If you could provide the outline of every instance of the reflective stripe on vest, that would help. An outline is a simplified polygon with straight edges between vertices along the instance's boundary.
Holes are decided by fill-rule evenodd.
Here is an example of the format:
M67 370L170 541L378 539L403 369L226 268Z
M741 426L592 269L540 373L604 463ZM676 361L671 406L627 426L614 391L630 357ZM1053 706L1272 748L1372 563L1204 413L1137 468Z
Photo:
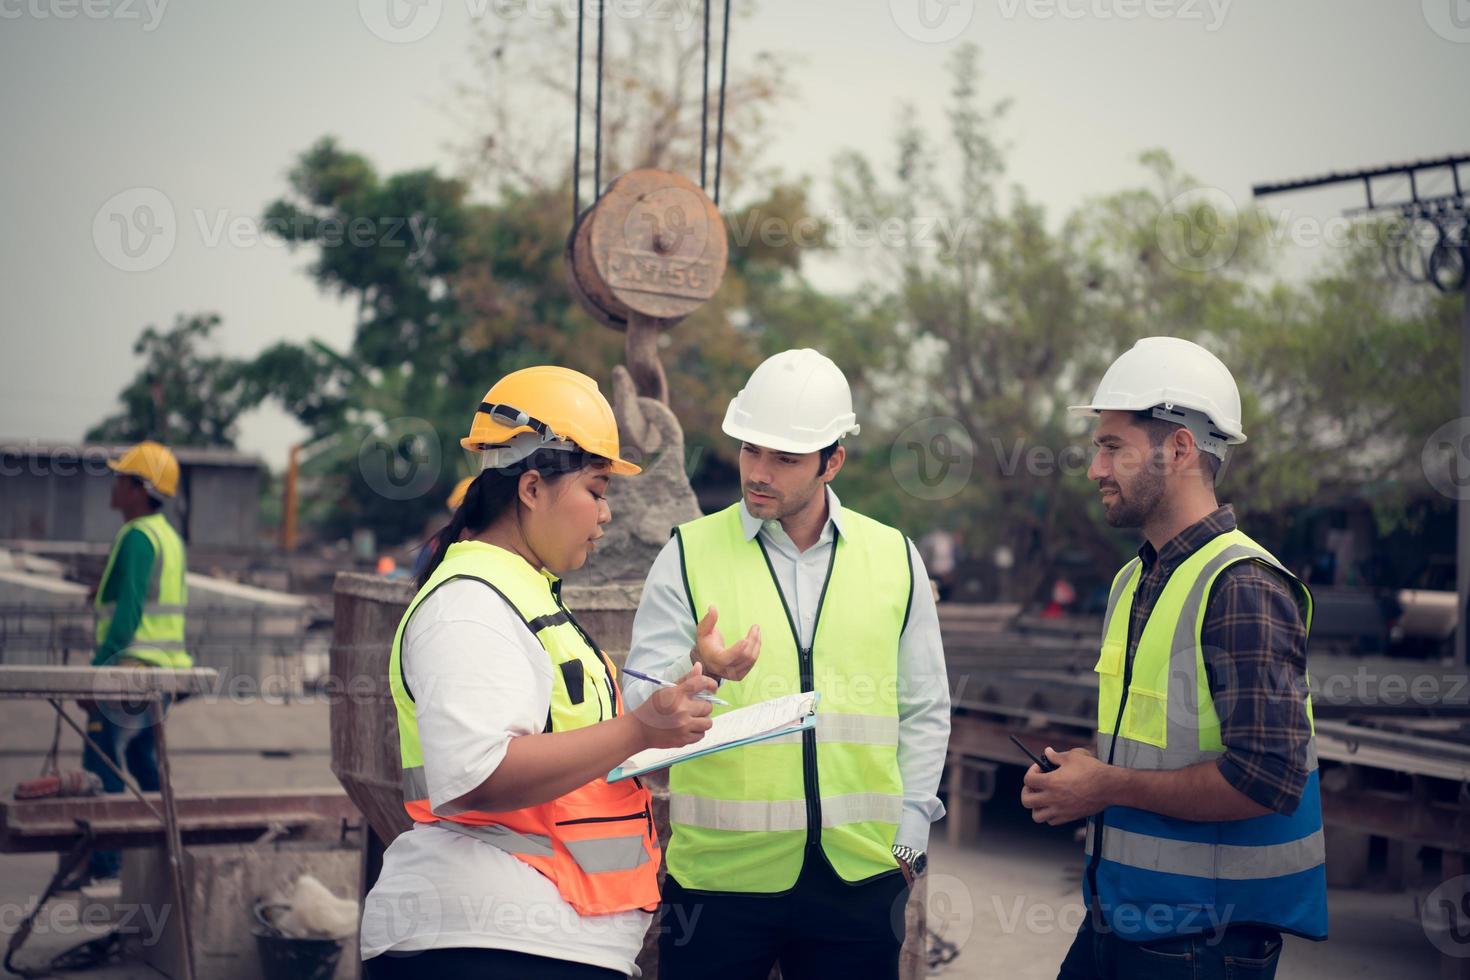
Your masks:
M1161 873L1232 880L1270 879L1312 870L1322 864L1325 845L1322 829L1315 831L1304 838L1277 844L1246 846L1171 840L1109 827L1104 831L1103 860ZM1085 852L1089 857L1093 851L1093 828L1089 825Z
M186 648L187 570L183 541L161 513L154 513L125 523L117 534L99 585L95 605L97 613L96 642L99 648L104 641L115 614L115 601L103 601L122 541L134 529L146 535L153 549L153 559L148 587L137 628L129 645L117 654L157 666L182 669L194 666Z
M1129 807L1111 806L1101 815L1101 848L1095 874L1090 870L1083 885L1089 899L1123 938L1144 941L1202 931L1220 922L1257 923L1316 939L1326 936L1325 858L1314 735L1306 747L1307 782L1299 808L1291 815L1273 813L1246 820L1211 822L1184 821ZM1241 561L1259 561L1277 570L1296 592L1308 630L1311 623L1311 593L1268 552L1238 530L1214 538L1173 571L1138 638L1127 690L1123 690L1132 602L1142 575L1141 561L1128 562L1112 584L1097 669L1099 680L1097 756L1118 766L1145 770L1175 770L1220 758L1225 750L1200 640L1211 590L1222 571ZM1087 852L1092 859L1097 820L1089 824ZM1305 695L1304 710L1312 727L1311 696Z
M718 800L682 794L670 797L670 821L724 831L753 832L778 831L805 831L807 827L806 800L765 801L753 800ZM860 793L841 796L823 796L822 801L822 822L824 827L836 827L845 824L872 821L897 824L903 801L888 794Z
M470 825L447 820L435 821L443 828L490 844L507 853L519 855L533 855L549 857L554 853L551 836L545 835L528 835L520 834L501 826L491 825Z
M800 650L796 628L759 539L746 539L739 504L682 526L676 531L692 611L716 605L725 636L740 635L757 622L762 628L762 653L751 672L739 682L724 681L719 693L731 706L714 708L716 714L805 689L821 691L815 729L684 762L670 770L669 872L685 889L731 893L776 893L789 889L799 876L809 844L817 843L842 879L856 882L897 869L891 850L902 806L902 782L898 767L897 657L912 588L908 543L900 532L845 509L816 617L811 651Z
M513 811L490 812L445 805L431 809L415 701L405 682L401 647L405 628L421 603L442 585L455 580L472 580L495 592L510 605L550 657L553 682L548 715L552 730L567 731L610 719L622 711L614 670L559 601L559 581L534 570L519 556L479 541L451 544L442 563L416 595L399 623L389 661L389 679L396 710L405 809L415 822L430 823L496 847L537 869L554 883L565 900L584 916L639 909L652 910L658 903L657 871L662 859L652 822L651 795L636 779L610 784L600 777L555 800ZM518 652L492 649L465 652L484 657L521 656Z

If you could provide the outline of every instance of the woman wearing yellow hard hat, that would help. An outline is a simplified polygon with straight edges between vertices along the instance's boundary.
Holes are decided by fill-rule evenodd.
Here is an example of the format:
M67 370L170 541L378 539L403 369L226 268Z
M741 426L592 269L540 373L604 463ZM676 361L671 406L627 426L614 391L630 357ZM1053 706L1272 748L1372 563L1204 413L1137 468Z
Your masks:
M659 898L656 875L661 856L652 821L650 794L636 778L607 783L605 774L644 747L689 745L710 728L708 694L715 684L697 668L630 714L623 707L613 667L561 603L559 575L583 566L611 515L605 494L614 475L636 475L640 468L620 458L617 428L611 408L590 377L560 367L535 367L510 374L489 390L462 445L481 454L482 467L438 542L394 640L388 672L396 710L405 809L415 824L386 850L381 874L364 903L360 948L367 978L452 975L602 978L629 976Z

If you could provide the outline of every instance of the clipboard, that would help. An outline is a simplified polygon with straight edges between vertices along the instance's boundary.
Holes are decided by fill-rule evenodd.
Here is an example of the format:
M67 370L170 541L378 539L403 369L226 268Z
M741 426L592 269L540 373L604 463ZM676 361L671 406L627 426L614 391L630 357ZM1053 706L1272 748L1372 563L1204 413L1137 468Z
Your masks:
M648 749L635 755L608 773L606 780L610 783L664 768L683 762L732 749L806 731L816 726L816 709L820 696L820 692L803 692L729 711L715 717L714 725L699 742L677 749ZM788 699L796 701L798 710L804 708L804 712L797 721L754 734L707 745L712 735L717 740L721 719L737 716L742 712L774 705ZM810 698L809 703L801 705L800 701Z

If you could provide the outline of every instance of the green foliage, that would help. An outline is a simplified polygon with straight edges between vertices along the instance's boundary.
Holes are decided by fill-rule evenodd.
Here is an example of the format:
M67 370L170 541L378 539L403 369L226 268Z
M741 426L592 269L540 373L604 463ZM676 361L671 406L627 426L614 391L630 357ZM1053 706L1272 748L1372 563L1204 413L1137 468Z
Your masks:
M144 366L119 395L123 408L86 432L87 441L130 443L150 438L174 446L234 446L239 416L254 405L247 380L237 361L209 351L209 338L222 322L217 314L199 314L178 316L172 329L164 331L148 325L133 346L133 353L144 358Z
M901 124L889 173L850 153L839 160L837 186L848 215L934 220L964 231L933 246L892 250L869 289L897 303L891 334L909 346L912 356L889 379L889 390L902 392L883 424L866 427L843 480L855 505L898 520L913 534L939 524L959 530L970 552L983 556L1004 545L1017 557L1012 594L1028 598L1071 563L1102 576L1136 543L1136 535L1109 532L1085 472L1087 425L1066 415L1066 405L1086 400L1110 360L1142 336L1171 335L1200 341L1230 365L1244 394L1248 443L1233 455L1220 491L1246 517L1368 493L1385 528L1403 516L1405 502L1426 488L1417 460L1426 435L1454 413L1458 301L1388 281L1375 249L1345 249L1303 286L1271 282L1270 226L1264 215L1221 207L1160 150L1140 156L1151 183L1090 202L1051 231L1043 212L1020 191L1003 188L1004 160L995 130L1006 106L983 103L976 52L965 48L954 57L946 133L935 135ZM953 419L971 438L974 472L963 491L934 502L904 492L903 429L916 420L935 416Z
M1385 529L1402 521L1425 490L1417 456L1427 434L1455 413L1458 299L1388 281L1373 248L1342 248L1306 283L1275 282L1271 226L1261 213L1224 208L1159 150L1141 155L1145 183L1087 203L1058 223L1007 181L999 130L1007 105L985 100L976 49L956 52L943 131L927 132L905 111L886 167L851 152L838 157L833 183L845 220L839 227L813 213L811 183L757 168L770 117L786 91L780 62L757 56L753 73L732 78L723 197L731 260L719 294L662 339L661 354L690 450L728 474L736 448L719 430L726 403L764 356L802 345L824 350L849 374L863 426L838 485L847 502L916 536L937 525L958 530L969 553L985 556L1002 545L1016 556L1010 594L1025 599L1070 565L1102 576L1137 540L1106 528L1086 473L1088 425L1067 415L1066 405L1087 399L1108 363L1138 337L1165 334L1199 340L1230 365L1244 393L1248 443L1233 455L1220 489L1247 518L1366 495ZM308 272L321 287L358 303L354 340L341 352L316 341L278 343L245 363L205 353L218 316L181 317L172 332L146 329L136 348L146 367L122 393L123 409L88 435L121 442L151 436L180 444L231 444L240 412L272 398L310 430L303 521L334 537L367 526L385 543L416 538L464 468L458 443L482 394L504 373L533 364L562 363L608 383L624 338L594 322L571 298L562 259L573 197L565 126L547 137L548 120L571 117L565 79L544 67L570 55L527 47L509 28L486 35L482 56L489 88L474 105L471 171L457 178L426 169L382 176L367 159L324 138L300 155L283 196L267 207L267 228L314 257ZM698 174L697 62L690 39L609 38L606 175L645 165ZM424 419L438 434L442 464L436 484L410 501L387 499L365 481L357 453L385 422ZM936 501L912 491L930 430L913 424L936 417L963 431L973 471L962 491ZM815 254L850 260L865 280L848 294L816 288L806 275ZM895 223L906 232L895 246L863 247L848 232Z

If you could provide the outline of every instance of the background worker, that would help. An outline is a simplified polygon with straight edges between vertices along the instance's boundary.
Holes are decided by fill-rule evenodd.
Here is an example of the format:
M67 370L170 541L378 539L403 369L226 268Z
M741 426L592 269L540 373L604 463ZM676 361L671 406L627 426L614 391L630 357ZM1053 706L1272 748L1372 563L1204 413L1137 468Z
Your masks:
M109 503L125 520L116 537L93 599L98 618L93 666L151 666L184 669L194 664L185 647L186 561L184 543L162 512L165 501L176 496L180 473L178 462L170 450L155 441L143 441L107 465L116 473ZM154 731L145 706L84 702L89 736L113 763L129 773L145 793L160 790ZM85 875L92 880L117 877L122 862L119 851L93 851ZM123 782L91 747L84 748L83 767L99 776L107 792L124 792ZM86 879L74 879L69 886L81 885Z
M651 567L634 624L628 667L672 680L694 663L721 680L720 696L734 708L798 691L820 691L816 728L799 739L773 740L675 765L669 771L671 828L660 935L660 976L763 980L778 961L786 978L896 977L908 882L924 871L929 825L944 813L936 793L949 735L948 685L934 599L920 555L902 533L842 506L830 486L846 459L840 440L859 431L846 378L833 362L814 350L790 350L764 361L729 405L722 431L740 442L741 501L681 527ZM650 695L650 685L629 681L630 702ZM721 626L741 639L727 647Z
M415 581L421 580L436 551L440 538L447 528L441 528L425 541L415 558L412 574ZM446 499L446 508L451 519L462 503L470 485L474 481L474 476L467 476L457 482Z
M481 454L482 467L444 534L393 641L388 675L397 712L405 810L416 823L386 850L382 871L365 902L359 940L367 978L458 977L610 978L630 975L658 900L659 851L648 792L636 778L608 784L606 773L643 748L683 746L708 730L710 704L696 697L716 686L694 665L679 682L629 714L618 694L615 671L561 602L559 576L582 566L612 516L605 496L613 475L635 475L639 468L621 459L613 411L590 377L560 367L535 367L512 373L489 390L462 445Z
M1096 671L1099 679L1097 751L1045 752L1060 768L1047 774L1031 766L1021 796L1036 821L1055 825L1089 817L1084 893L1090 912L1060 970L1060 978L1273 977L1285 932L1321 941L1327 934L1325 859L1314 731L1305 660L1312 605L1308 589L1267 551L1237 528L1232 508L1218 505L1214 484L1229 445L1244 443L1239 394L1229 370L1208 351L1182 339L1159 337L1141 340L1108 369L1092 402L1072 411L1097 417L1089 478L1097 481L1109 526L1142 529L1147 541L1113 580Z

